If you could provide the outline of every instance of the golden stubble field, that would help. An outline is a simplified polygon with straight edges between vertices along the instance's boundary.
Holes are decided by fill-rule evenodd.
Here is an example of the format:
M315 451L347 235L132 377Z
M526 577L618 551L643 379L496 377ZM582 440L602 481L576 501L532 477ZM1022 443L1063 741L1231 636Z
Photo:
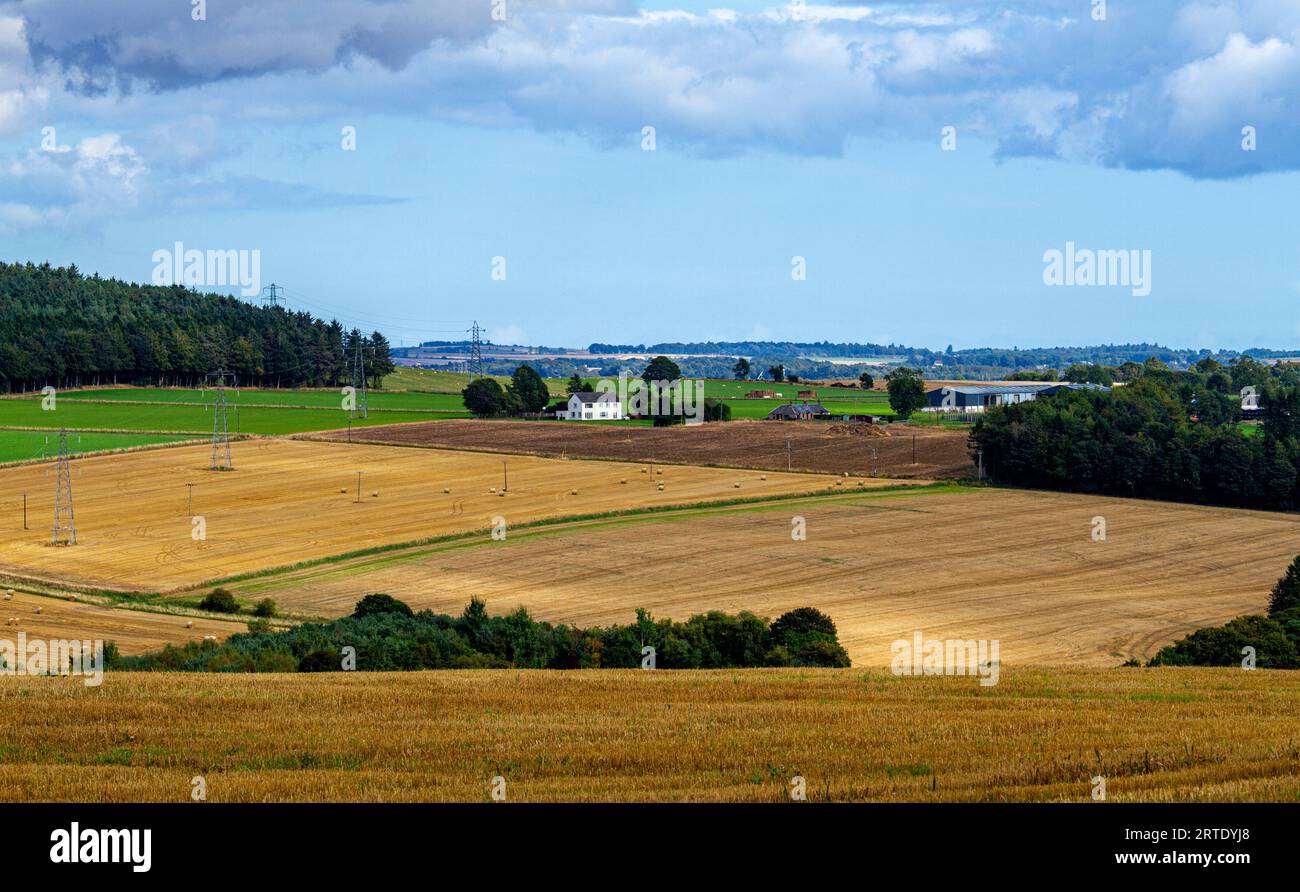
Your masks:
M835 477L721 469L676 467L642 473L644 466L425 449L268 439L234 445L235 472L208 471L210 451L206 445L83 459L74 463L73 491L79 544L65 549L48 546L54 491L51 464L0 470L0 574L46 581L129 590L168 591L214 579L375 546L486 528L498 514L509 524L562 516L706 501L826 490ZM28 493L29 531L21 530L21 494ZM206 540L193 539L193 516L204 518ZM489 491L502 488L507 472L510 492L503 497ZM188 510L188 483L194 483L192 510Z
M246 622L220 619L214 616L189 616L70 601L28 594L17 590L10 599L0 603L0 637L15 641L19 632L25 632L29 639L50 639L101 640L114 642L122 654L137 654L161 649L166 644L177 643L210 635L222 639L233 633L246 631Z
M472 594L483 597L494 614L523 606L540 619L582 626L631 622L637 606L679 621L708 610L749 610L772 618L797 606L816 606L831 615L855 666L888 666L891 642L920 630L927 638L998 639L1003 664L1116 666L1132 656L1141 659L1195 629L1265 609L1269 590L1300 550L1300 515L1040 492L984 489L950 493L882 493L644 521L612 521L570 530L524 531L503 543L442 547L409 561L382 556L345 565L318 567L238 586L248 598L270 596L294 612L332 616L348 613L363 594L384 591L417 607L458 615ZM791 540L792 516L806 520L807 540ZM1093 517L1107 519L1106 541L1093 541Z
M804 777L809 801L1072 801L1091 808L1091 777L1106 776L1108 801L1295 801L1300 795L1300 673L1227 669L1053 670L1007 668L997 686L982 689L973 678L906 678L858 670L636 671L453 671L388 674L229 675L109 674L100 688L86 688L79 679L0 678L0 711L7 723L0 751L0 799L11 801L189 801L193 777L205 778L208 801L487 801L493 776L505 777L507 801L754 801L790 804L790 779Z

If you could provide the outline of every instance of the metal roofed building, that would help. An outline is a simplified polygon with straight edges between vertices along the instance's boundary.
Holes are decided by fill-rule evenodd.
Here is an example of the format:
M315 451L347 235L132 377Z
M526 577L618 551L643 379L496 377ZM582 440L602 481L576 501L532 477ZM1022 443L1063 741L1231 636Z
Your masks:
M1008 385L974 384L966 385L947 385L930 390L926 393L927 404L922 411L931 412L958 412L965 413L982 412L989 408L1030 401L1041 395L1054 393L1064 390L1094 390L1109 393L1110 388L1094 384L1083 384L1052 382L1026 382L1022 384Z

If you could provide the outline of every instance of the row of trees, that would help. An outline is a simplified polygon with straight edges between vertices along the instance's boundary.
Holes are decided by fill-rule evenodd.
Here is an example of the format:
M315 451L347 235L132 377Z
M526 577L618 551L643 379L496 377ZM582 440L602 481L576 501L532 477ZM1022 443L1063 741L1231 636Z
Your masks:
M288 311L282 307L260 307L232 297L197 293L179 286L161 287L81 275L75 267L0 263L0 389L6 392L38 389L44 386L70 387L112 383L187 386L202 384L205 374L222 367L237 373L240 383L251 386L338 386L350 383L350 363L359 340L368 383L376 385L393 370L388 341L377 331L366 337L358 330L346 331L338 321L324 322L305 312Z
M972 449L982 450L985 470L997 481L1034 487L1285 510L1300 508L1300 369L1286 366L1267 367L1246 358L1226 367L1207 359L1185 372L1173 372L1157 360L1110 372L1129 376L1129 383L1110 392L1067 391L987 411L970 435ZM1253 388L1264 418L1262 427L1241 427L1243 388Z
M801 666L848 667L851 661L837 639L835 623L813 607L792 610L772 622L745 611L733 616L716 610L679 622L655 618L639 609L633 624L585 629L536 621L522 608L504 616L490 616L483 601L474 597L460 617L413 611L405 603L386 595L370 595L359 602L353 616L326 623L307 623L282 632L265 630L234 635L224 643L196 642L137 657L114 655L109 670L266 672L333 671L343 669L343 647L355 648L356 670L387 671L458 668L639 668L684 669Z

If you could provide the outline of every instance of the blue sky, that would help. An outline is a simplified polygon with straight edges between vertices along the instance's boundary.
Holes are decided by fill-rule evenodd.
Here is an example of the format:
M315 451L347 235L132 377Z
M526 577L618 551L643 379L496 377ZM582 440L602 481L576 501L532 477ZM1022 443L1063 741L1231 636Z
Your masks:
M556 345L748 338L898 342L939 348L1151 341L1194 347L1300 346L1300 4L1270 0L1109 0L1105 20L1092 20L1092 0L904 2L877 5L515 0L495 22L491 0L290 3L223 0L195 22L184 3L142 0L110 10L65 0L0 1L0 257L77 265L84 271L147 282L158 248L260 250L263 282L285 285L291 306L385 332L396 343L452 336L477 318L496 339ZM1043 254L1072 242L1083 248L1151 251L1151 295L1137 298L1128 287L1049 287L1043 283ZM356 127L356 151L341 149L342 127ZM807 280L791 279L794 256L806 258ZM655 127L655 151L642 150L642 126ZM1242 127L1255 127L1256 150L1242 150ZM496 256L506 258L506 281L490 277ZM940 145L945 126L956 127L956 150Z

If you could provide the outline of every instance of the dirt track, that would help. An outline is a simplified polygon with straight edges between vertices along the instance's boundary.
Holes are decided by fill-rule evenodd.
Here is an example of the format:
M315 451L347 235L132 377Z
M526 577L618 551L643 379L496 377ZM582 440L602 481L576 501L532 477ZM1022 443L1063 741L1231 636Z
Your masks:
M974 477L977 471L968 452L966 431L907 425L870 426L816 422L747 421L666 428L594 425L575 423L466 420L449 420L432 422L381 426L367 429L358 441L394 445L471 449L549 456L666 462L776 470L787 470L787 443L790 470L866 474L874 476L937 478ZM316 435L312 438L346 440L346 431ZM917 464L912 464L914 435Z

